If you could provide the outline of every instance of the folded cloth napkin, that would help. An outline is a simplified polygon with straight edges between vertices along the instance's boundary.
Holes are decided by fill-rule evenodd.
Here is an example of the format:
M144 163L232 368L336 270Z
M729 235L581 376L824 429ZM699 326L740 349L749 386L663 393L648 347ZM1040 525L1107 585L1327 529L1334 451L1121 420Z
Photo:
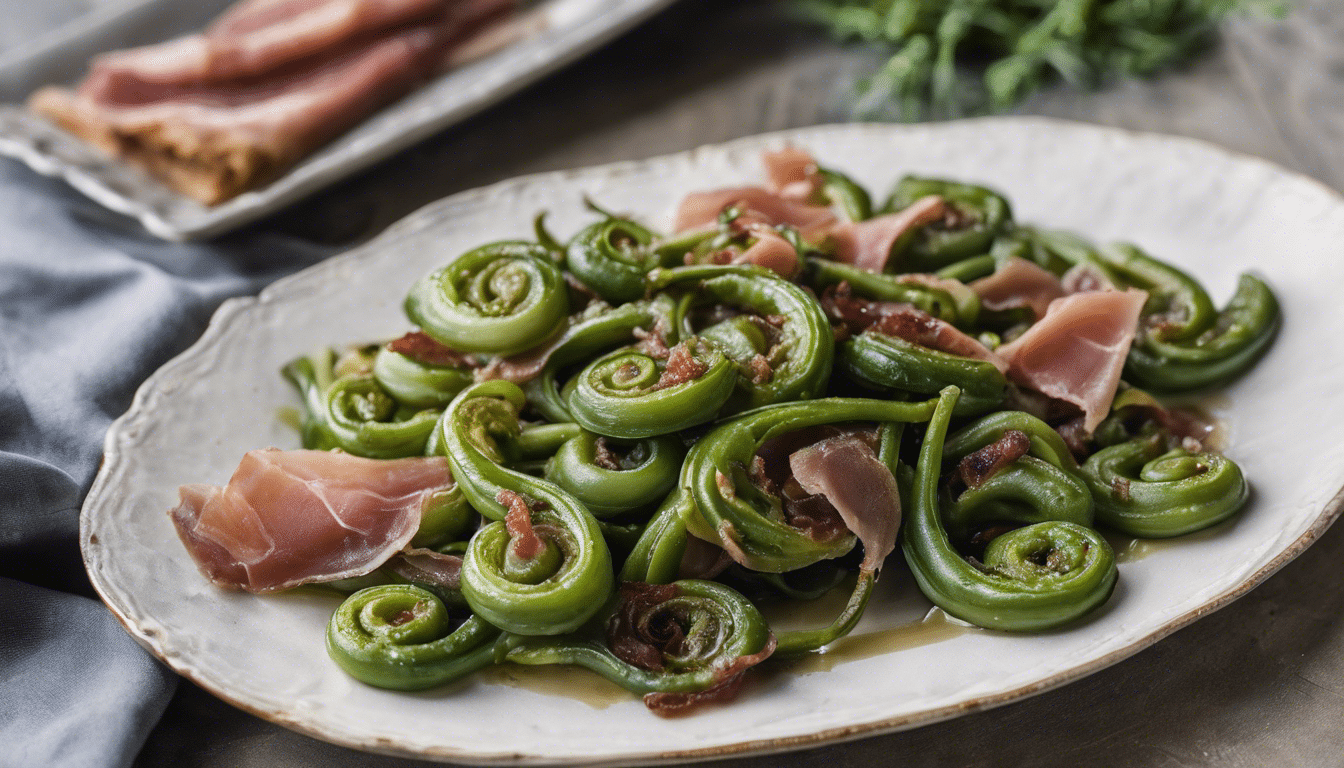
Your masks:
M128 407L137 386L152 372L199 337L216 307L229 296L253 293L275 279L332 254L332 249L271 234L250 232L211 244L192 245L158 242L52 180L42 178L9 160L0 162L0 768L64 768L129 766L172 694L177 678L135 643L93 595L78 554L78 510L98 468L105 430Z

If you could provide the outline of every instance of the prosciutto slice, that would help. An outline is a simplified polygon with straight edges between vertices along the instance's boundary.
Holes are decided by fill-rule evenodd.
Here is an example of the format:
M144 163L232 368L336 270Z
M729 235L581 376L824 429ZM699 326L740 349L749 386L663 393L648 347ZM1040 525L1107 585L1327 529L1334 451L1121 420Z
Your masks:
M968 285L980 298L984 307L997 311L1029 306L1037 320L1045 316L1051 301L1064 296L1066 292L1058 277L1031 261L1015 256L1007 260L990 276L972 282Z
M812 205L785 198L778 193L759 187L743 187L695 193L686 196L679 205L674 221L674 231L681 232L712 226L725 209L736 206L746 212L755 214L764 222L773 225L788 225L797 228L802 238L814 243L827 232L837 219L828 207Z
M931 195L916 201L902 211L858 222L844 222L833 228L830 233L835 249L835 259L868 271L880 273L884 271L896 242L904 235L918 228L941 220L946 214L948 209L942 197Z
M1147 298L1146 292L1132 288L1126 291L1093 291L1073 294L1051 302L1044 318L1030 327L1016 340L995 350L1009 364L1008 377L1019 384L1080 407L1084 415L1083 428L1089 435L1107 415L1116 391L1124 362L1136 332L1140 312Z
M762 158L770 183L771 190L788 199L806 202L814 196L821 185L821 181L816 160L808 151L794 147L787 147L779 151L762 153Z
M443 0L244 0L221 16L206 31L164 43L105 54L94 59L89 76L80 87L81 94L98 103L141 103L172 95L174 90L188 84L223 81L262 75L304 58L338 47L353 39L403 23L424 19L442 11Z
M513 0L254 0L234 9L203 34L156 46L101 57L87 80L76 89L45 88L32 95L28 106L106 153L138 165L181 192L205 204L215 204L271 180L313 150L438 72L453 50L481 33L482 27L513 8Z
M799 269L800 261L797 253L792 244L772 228L765 226L754 226L751 231L758 241L730 260L734 264L745 264L763 267L772 271L786 279L791 279Z
M864 557L859 568L865 571L876 571L894 548L902 514L897 482L891 470L878 459L871 446L861 437L852 433L826 439L789 455L789 466L794 478L805 492L824 496L839 513L846 525L864 545Z
M454 484L446 460L441 457L377 460L323 451L282 451L271 449L247 452L227 486L189 485L180 487L180 504L169 512L181 539L203 574L218 586L262 593L286 589L300 584L349 578L372 572L409 543L419 527L424 503L434 494Z

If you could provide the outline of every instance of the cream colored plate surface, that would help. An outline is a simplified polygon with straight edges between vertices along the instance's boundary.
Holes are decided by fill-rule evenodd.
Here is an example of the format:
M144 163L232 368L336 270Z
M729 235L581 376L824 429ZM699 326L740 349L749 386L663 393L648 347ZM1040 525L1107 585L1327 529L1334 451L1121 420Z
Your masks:
M908 727L998 704L1063 684L1126 657L1244 593L1317 538L1339 512L1344 461L1344 360L1337 352L1344 325L1335 297L1344 280L1344 199L1306 178L1199 142L1034 119L1007 118L927 126L836 126L768 135L652 160L522 178L447 198L414 214L371 243L272 285L257 298L226 302L199 343L150 377L106 439L106 460L82 512L82 547L93 583L134 636L175 669L240 707L317 737L364 749L477 763L632 763L784 749ZM1213 401L1231 427L1232 454L1254 484L1253 500L1238 521L1152 550L1121 565L1120 585L1105 609L1070 629L1031 637L973 631L808 673L762 676L733 704L683 719L659 720L633 699L599 707L560 695L478 679L431 693L405 695L373 689L351 681L325 657L322 631L336 601L309 595L259 597L218 591L199 576L165 516L183 482L225 482L245 450L263 446L297 447L297 437L279 415L298 401L277 372L285 361L320 346L388 337L408 328L399 308L405 290L417 277L482 241L529 236L532 216L547 209L553 230L566 236L588 221L583 196L664 227L679 196L688 191L759 180L759 150L787 143L810 148L825 165L849 171L880 195L904 173L938 174L993 185L1011 197L1018 220L1078 230L1098 240L1130 240L1200 276L1219 300L1230 295L1237 273L1252 269L1269 278L1282 300L1286 321L1277 343L1257 368ZM928 609L902 569L892 567L858 634L917 621Z
M93 53L154 42L200 28L235 0L120 0L107 3L45 39L0 58L0 154L18 158L39 173L59 177L105 207L137 219L151 234L175 241L220 235L282 208L334 182L371 165L487 107L605 43L670 4L674 0L539 0L524 5L530 31L528 38L482 60L454 70L380 112L317 151L273 183L213 207L202 206L132 168L115 162L20 106L27 95L42 85L73 82L81 77Z

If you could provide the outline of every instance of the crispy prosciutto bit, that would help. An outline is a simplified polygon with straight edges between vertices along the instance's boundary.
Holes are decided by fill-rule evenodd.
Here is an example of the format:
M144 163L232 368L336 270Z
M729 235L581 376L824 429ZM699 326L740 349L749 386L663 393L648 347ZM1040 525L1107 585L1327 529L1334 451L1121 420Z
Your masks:
M984 307L995 311L1026 307L1031 309L1037 320L1045 316L1051 301L1063 297L1066 293L1058 277L1033 262L1015 256L1007 260L990 276L972 282L968 285L980 298Z
M439 553L433 550L421 548L408 548L389 559L385 565L386 569L414 584L426 584L454 591L460 589L460 576L462 561L460 556Z
M515 0L270 0L257 0L235 8L204 34L147 48L107 55L96 62L88 79L74 90L50 86L30 97L29 107L108 154L140 166L184 194L211 206L273 179L308 153L440 71L454 48L464 44L512 8Z
M978 488L1000 471L1027 454L1031 446L1030 436L1019 430L1007 430L1000 439L966 456L958 466L958 476L968 489Z
M680 204L675 216L674 230L680 232L712 226L724 210L733 207L755 214L760 220L772 225L788 225L796 228L805 241L814 242L821 238L837 219L828 207L807 204L786 198L775 192L759 187L745 187L694 193L686 196Z
M732 563L732 559L724 549L718 545L688 534L686 544L677 574L677 579L712 579L717 577Z
M1139 315L1148 295L1143 290L1131 289L1125 291L1098 291L1078 293L1053 301L1045 317L1030 327L1015 341L998 348L997 352L1009 364L1008 377L1017 383L1080 407L1084 415L1083 429L1090 434L1109 412L1126 356L1136 332Z
M417 361L429 365L459 367L475 367L476 363L469 355L442 344L422 331L413 331L388 343L387 348L392 352L398 353Z
M885 215L859 222L843 222L834 227L830 233L835 249L836 260L873 272L880 273L884 271L894 246L902 236L920 227L942 220L948 209L942 197L931 195L918 200L900 212Z
M848 283L842 283L824 292L820 302L827 315L844 326L850 334L858 334L870 329L876 332L902 339L914 344L947 353L991 363L1003 373L1009 369L1005 361L978 341L948 323L910 305L896 302L872 301L853 296Z
M849 434L826 439L795 452L789 456L789 466L797 483L807 492L824 496L837 510L847 526L865 546L861 570L876 571L894 548L901 517L901 505L896 480L890 469L880 461L868 443L857 435Z
M655 391L671 388L699 378L709 370L709 366L695 358L687 342L682 342L671 348L666 366L659 379L653 387Z
M204 575L218 585L259 593L280 590L306 583L338 580L371 573L410 542L420 523L424 503L436 492L452 486L453 481L445 458L376 460L323 451L282 451L272 449L247 452L227 486L189 485L180 488L181 503L169 513L183 542Z
M547 546L533 526L531 506L523 496L514 491L503 489L496 495L496 501L508 508L505 518L506 529L510 538L509 546L512 554L522 560L531 560L541 554Z

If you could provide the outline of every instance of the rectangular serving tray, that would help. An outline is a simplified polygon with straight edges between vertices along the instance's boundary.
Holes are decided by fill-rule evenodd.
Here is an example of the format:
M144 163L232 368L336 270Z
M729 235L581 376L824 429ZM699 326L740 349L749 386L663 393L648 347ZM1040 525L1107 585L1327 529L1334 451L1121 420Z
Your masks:
M23 101L42 85L77 82L94 54L168 39L202 28L234 0L116 0L98 5L87 14L41 38L0 56L0 154L17 158L39 173L60 178L103 206L138 220L150 233L168 240L200 239L220 235L280 209L336 181L365 168L493 104L598 47L672 3L674 0L542 0L526 5L522 13L535 14L536 30L520 41L488 57L448 73L378 113L313 154L271 184L212 207L199 204L129 166L110 159L24 108Z

